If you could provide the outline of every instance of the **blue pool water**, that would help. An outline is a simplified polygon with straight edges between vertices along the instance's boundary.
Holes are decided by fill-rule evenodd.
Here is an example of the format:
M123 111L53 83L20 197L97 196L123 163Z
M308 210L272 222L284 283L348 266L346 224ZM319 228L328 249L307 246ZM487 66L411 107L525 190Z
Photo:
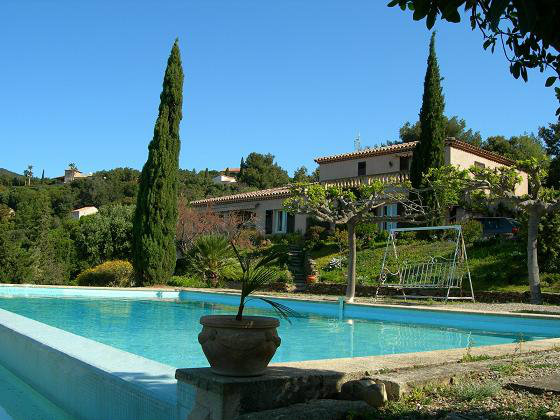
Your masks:
M71 420L71 417L63 410L51 402L9 371L0 364L0 420Z
M341 317L336 305L288 301L283 303L301 312L302 318L294 319L291 325L283 320L278 332L284 343L279 348L272 362L283 362L390 354L511 343L521 340L533 340L560 336L560 321L546 319L480 315L399 309L350 306ZM238 298L212 294L193 293L177 300L107 299L101 298L0 296L0 308L174 367L200 367L208 365L196 337L201 329L198 318L207 314L236 313L236 309L233 305ZM247 314L275 315L264 307L247 308Z

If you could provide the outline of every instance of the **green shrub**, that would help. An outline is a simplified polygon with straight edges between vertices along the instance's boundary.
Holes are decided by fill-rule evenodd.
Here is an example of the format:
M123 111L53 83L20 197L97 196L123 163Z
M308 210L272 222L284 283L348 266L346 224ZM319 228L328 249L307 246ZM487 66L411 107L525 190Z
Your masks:
M471 244L478 241L482 239L483 235L483 228L482 223L476 220L472 219L468 219L468 220L461 222L462 231L464 240L466 244Z
M205 288L209 287L207 283L199 278L188 276L173 276L165 283L169 286L178 287Z
M306 232L305 236L306 246L307 249L317 249L322 246L324 242L328 236L328 232L326 228L322 226L318 225L314 225L309 227Z
M361 240L367 243L369 243L375 240L379 234L380 230L377 223L361 223L356 226L355 230L357 239Z
M556 213L545 215L541 220L539 227L538 244L538 255L540 267L542 271L552 273L560 273L560 213Z
M212 287L217 287L221 278L223 277L223 271L228 267L235 264L232 249L228 240L224 236L214 235L206 235L198 237L190 251L188 256L190 263L190 268L192 273L198 275L209 283Z
M133 286L133 269L130 262L122 260L116 260L112 261L108 261L90 269L85 270L77 276L76 283L81 286L128 287Z

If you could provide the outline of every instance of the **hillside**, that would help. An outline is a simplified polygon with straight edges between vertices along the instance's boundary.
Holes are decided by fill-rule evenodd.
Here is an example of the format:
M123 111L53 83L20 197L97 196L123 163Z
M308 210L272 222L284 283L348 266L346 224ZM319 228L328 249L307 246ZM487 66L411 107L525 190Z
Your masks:
M8 170L4 168L0 168L0 176L5 175L3 176L16 177L21 177L22 175Z

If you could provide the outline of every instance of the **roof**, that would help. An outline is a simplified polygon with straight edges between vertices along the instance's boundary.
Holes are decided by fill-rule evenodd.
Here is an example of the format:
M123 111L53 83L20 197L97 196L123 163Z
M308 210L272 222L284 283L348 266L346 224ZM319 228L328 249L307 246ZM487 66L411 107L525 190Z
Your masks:
M348 153L329 156L316 158L315 162L319 164L358 159L363 158L413 151L418 142L409 142L405 143L400 143L393 145L374 148L361 150ZM452 138L448 138L445 144L454 148L462 150L478 156L486 158L495 162L510 166L514 164L513 161L493 152L488 151L468 143Z
M240 168L228 167L230 168L226 168L220 172L227 172L225 171L232 173L236 173L240 172Z
M94 206L88 206L84 207L72 210L74 212L79 211L89 211L93 210L97 211L98 209Z
M219 197L198 200L191 202L191 205L196 206L200 206L216 204L222 204L242 202L258 200L265 200L285 198L289 197L290 193L289 187L280 187L262 190L243 193Z

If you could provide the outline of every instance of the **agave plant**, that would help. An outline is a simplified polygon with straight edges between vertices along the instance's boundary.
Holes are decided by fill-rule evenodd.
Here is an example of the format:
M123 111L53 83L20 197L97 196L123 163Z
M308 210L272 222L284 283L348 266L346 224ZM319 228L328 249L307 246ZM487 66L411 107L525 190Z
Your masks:
M231 266L234 261L230 242L223 236L213 234L201 236L195 241L191 251L190 265L193 272L201 275L212 286L217 286L220 274L226 267Z
M259 257L254 254L248 253L242 255L232 241L231 246L237 258L242 271L239 280L242 286L239 306L236 320L240 321L242 320L244 308L250 294L261 289L267 285L276 282L279 276L278 271L273 269L270 265L280 257L279 251L274 251ZM279 303L263 297L257 297L261 300L272 306L278 315L290 322L290 317L297 317L300 315L288 307Z

